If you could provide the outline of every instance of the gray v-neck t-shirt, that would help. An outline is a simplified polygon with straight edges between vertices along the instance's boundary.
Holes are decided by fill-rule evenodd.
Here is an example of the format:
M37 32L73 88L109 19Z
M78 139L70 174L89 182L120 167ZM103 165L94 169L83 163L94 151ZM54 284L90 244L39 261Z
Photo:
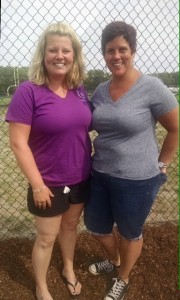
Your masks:
M158 117L174 109L178 104L177 100L167 87L158 78L147 75L142 75L135 83L119 100L113 101L110 95L109 90L110 81L106 81L98 86L92 96L91 100L94 108L92 125L94 129L98 134L94 141L95 154L93 156L93 169L110 175L115 177L134 180L141 180L150 178L159 174L158 160L159 152L155 131Z

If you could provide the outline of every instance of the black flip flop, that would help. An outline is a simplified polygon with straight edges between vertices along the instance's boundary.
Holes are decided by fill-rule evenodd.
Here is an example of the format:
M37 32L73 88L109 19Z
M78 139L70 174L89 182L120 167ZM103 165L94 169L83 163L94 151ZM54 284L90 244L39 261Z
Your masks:
M66 277L63 275L62 274L62 278L64 282L66 285L66 286L71 285L69 286L73 287L75 293L75 289L77 285L79 282L76 278L76 280L75 284L72 283L68 281ZM80 295L80 293L78 294L71 293L71 292L68 288L69 293L70 291L71 296L75 296L73 297L77 296L76 297Z

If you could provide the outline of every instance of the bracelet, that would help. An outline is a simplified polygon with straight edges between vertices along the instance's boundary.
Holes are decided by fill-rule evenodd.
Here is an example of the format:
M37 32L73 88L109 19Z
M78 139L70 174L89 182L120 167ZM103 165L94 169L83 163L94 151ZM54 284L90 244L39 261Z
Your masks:
M158 164L159 168L167 168L168 166L168 165L164 163L159 161Z
M35 194L42 192L45 188L46 190L46 186L44 185L39 188L31 190L34 192L32 193L37 193Z

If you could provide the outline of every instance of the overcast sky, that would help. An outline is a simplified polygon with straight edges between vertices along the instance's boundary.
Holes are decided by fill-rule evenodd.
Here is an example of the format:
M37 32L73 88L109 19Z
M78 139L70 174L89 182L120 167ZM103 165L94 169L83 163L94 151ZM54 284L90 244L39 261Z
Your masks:
M101 33L106 24L114 20L122 20L132 25L137 29L138 45L135 61L138 68L145 73L163 72L165 71L169 72L178 71L178 0L104 0L100 1L96 0L23 0L2 0L1 27L2 28L0 46L0 65L5 66L9 65L14 67L29 66L38 38L44 28L50 23L58 21L66 21L71 24L81 39L85 56L87 70L106 68L100 50L100 43Z

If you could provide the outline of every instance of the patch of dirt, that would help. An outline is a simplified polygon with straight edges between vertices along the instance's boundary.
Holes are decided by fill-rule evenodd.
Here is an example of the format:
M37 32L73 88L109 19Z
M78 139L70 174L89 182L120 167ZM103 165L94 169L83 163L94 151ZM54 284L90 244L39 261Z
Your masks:
M144 231L144 244L142 254L132 272L130 278L130 286L124 300L176 300L180 299L180 291L178 291L178 224L168 222L157 225L146 225ZM34 289L35 289L31 262L31 253L34 242L31 240L14 238L16 239L0 240L0 300L35 300ZM111 282L111 276L103 275L96 277L88 273L88 266L92 263L107 257L103 249L100 245L88 232L84 231L78 235L77 245L75 259L75 270L77 277L81 282L83 286L81 295L75 299L82 300L102 300ZM52 258L48 274L48 280L49 288L54 300L67 300L71 299L67 290L61 278L62 262L61 256L58 244L56 243L54 249Z

